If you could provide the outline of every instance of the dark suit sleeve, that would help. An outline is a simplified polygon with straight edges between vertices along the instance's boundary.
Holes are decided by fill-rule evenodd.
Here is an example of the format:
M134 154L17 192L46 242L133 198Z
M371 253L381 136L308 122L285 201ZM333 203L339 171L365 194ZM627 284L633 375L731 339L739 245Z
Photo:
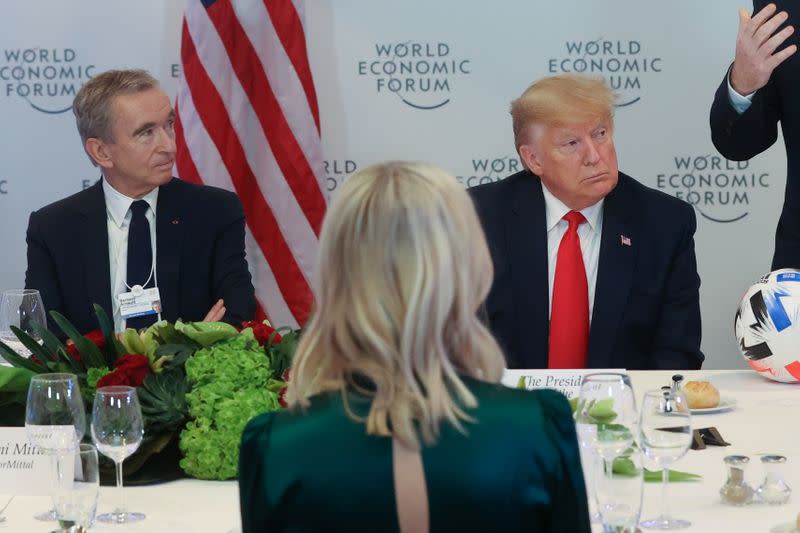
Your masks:
M242 437L239 458L239 485L240 509L243 533L259 533L270 530L272 513L267 494L267 484L266 459L268 455L272 422L272 413L266 413L252 420L246 427Z
M245 255L245 216L240 200L234 195L229 195L229 204L218 211L227 214L216 237L213 260L212 277L212 291L215 298L224 298L226 310L224 321L237 326L246 320L252 320L255 316L256 305L253 286Z
M27 267L25 279L25 287L39 290L44 306L48 313L53 310L64 314L61 288L58 279L55 261L44 239L40 213L33 211L30 216L26 239L27 243ZM57 330L58 335L63 336L60 330ZM52 330L55 324L50 324Z
M725 157L732 160L747 160L759 154L771 146L777 139L777 124L781 116L778 98L772 82L754 93L750 107L739 115L730 102L728 91L728 73L717 89L710 113L710 121L712 140L718 151Z
M570 406L567 400L560 392L549 390L536 391L542 406L545 424L544 430L554 444L554 449L558 453L553 466L558 473L558 477L551 486L552 507L549 528L540 530L555 533L566 532L587 533L591 531L586 490L578 446L577 436Z
M687 204L682 206L686 211L685 221L676 251L674 255L664 288L660 317L654 333L651 369L699 369L705 358L700 350L701 334L701 319L699 301L699 292L700 280L697 270L694 241L693 237L696 229L696 217L693 209Z

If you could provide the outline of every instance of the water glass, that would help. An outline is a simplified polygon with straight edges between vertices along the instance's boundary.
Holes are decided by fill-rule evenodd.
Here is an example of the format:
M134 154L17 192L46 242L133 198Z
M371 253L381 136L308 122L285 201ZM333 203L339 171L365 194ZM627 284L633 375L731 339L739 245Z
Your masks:
M604 533L632 533L636 531L641 509L643 490L644 472L641 453L637 448L631 448L612 462L612 471L607 475L597 476L595 495L597 506Z
M598 471L603 472L610 477L612 461L631 448L634 440L637 417L635 399L629 376L617 373L595 373L586 375L582 381L578 402L575 413L575 420L586 481L589 502L596 502L595 487L598 482ZM593 512L592 517L593 521L599 521L600 515Z
M28 441L52 457L54 464L53 474L56 474L56 459L59 454L74 453L85 433L86 425L85 410L78 383L77 375L64 373L51 373L32 376L28 390L25 426ZM37 520L51 521L56 519L55 511L51 510L34 516Z
M90 444L81 444L74 454L59 454L56 484L52 495L55 508L60 527L65 529L72 527L88 529L94 525L96 508L99 489L99 478L98 457L96 448Z
M116 467L116 480L119 505L113 512L102 514L96 518L101 522L121 524L143 520L146 515L136 512L128 512L125 507L123 487L123 460L136 451L142 442L144 431L143 419L136 389L128 386L111 386L98 389L94 401L91 428L92 438L99 452L113 460Z
M11 329L11 326L15 326L32 337L37 343L42 340L32 325L33 321L46 328L46 315L44 307L39 291L35 289L11 289L3 292L0 298L0 340L21 356L30 356L31 352L21 343Z
M665 530L686 528L691 525L689 521L672 517L669 508L668 487L669 467L686 453L691 444L692 438L691 416L686 398L682 391L671 389L646 391L642 405L640 423L640 445L645 455L662 467L662 511L659 516L642 522L641 527Z

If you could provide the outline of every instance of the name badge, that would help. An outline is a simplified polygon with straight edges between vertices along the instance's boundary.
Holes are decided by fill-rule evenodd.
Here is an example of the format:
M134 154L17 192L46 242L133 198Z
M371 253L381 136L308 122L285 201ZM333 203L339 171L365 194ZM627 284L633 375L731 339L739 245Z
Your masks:
M572 369L566 370L532 369L528 370L518 369L505 369L501 383L510 387L530 390L543 388L557 390L570 399L579 397L580 387L584 376L593 373L625 373L625 369Z
M158 287L144 289L139 285L134 285L129 292L120 293L117 297L119 302L121 317L126 320L131 318L161 313L161 308L160 294Z

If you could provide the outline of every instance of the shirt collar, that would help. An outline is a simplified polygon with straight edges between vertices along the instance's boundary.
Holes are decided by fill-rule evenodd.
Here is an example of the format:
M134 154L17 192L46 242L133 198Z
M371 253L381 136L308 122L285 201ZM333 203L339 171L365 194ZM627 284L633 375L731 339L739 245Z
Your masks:
M567 206L551 193L545 185L540 181L545 201L547 230L548 232L556 226L571 209ZM593 231L596 231L602 209L601 210L605 198L601 198L598 202L580 211Z
M122 228L124 221L132 203L137 200L129 197L119 192L103 177L102 184L105 197L107 212L114 223L120 228ZM157 187L140 199L146 201L154 214L156 212L156 208L159 188Z

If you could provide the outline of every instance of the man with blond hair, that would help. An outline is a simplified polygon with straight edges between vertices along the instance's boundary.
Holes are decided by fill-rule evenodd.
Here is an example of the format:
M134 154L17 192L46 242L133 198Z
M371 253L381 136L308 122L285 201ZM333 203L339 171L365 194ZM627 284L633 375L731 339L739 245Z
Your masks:
M84 84L74 99L73 108L83 148L102 176L95 185L32 213L28 224L26 287L40 290L45 308L61 312L82 333L98 328L92 304L99 304L114 321L115 330L146 327L157 320L214 321L223 320L236 324L253 318L255 311L254 291L244 254L244 210L235 193L185 182L171 176L176 154L174 126L175 114L169 98L150 74L141 70L118 70L101 73Z
M496 278L486 303L489 325L505 351L509 368L574 368L699 369L704 358L700 350L701 328L699 305L699 286L693 238L696 227L694 211L687 203L647 187L619 171L613 137L614 94L602 80L576 75L562 75L543 79L530 86L511 106L516 149L525 169L501 181L470 189L492 252Z

